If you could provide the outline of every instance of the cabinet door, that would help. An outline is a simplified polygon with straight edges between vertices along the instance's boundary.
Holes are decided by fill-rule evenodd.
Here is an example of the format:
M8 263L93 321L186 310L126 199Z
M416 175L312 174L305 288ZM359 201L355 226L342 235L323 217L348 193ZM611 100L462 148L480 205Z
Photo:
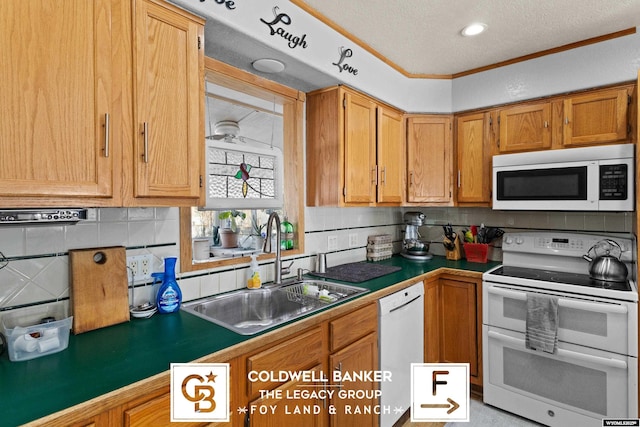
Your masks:
M423 117L409 117L407 124L407 148L408 186L407 202L423 202L448 203L452 201L451 175L452 169L451 121L449 117L435 116L427 116Z
M488 139L489 113L481 113L457 117L457 202L462 203L469 203L490 202L491 170Z
M440 362L440 345L441 335L440 331L441 327L440 308L440 286L438 278L429 281L425 281L424 310L424 319L425 323L424 328L425 332L424 349L424 359L426 363L436 363Z
M307 395L303 397L294 395L302 391L317 391L322 389L310 385L301 381L289 381L273 391L271 395L259 398L249 403L248 408L270 408L267 412L262 414L258 411L245 415L245 426L260 427L301 426L316 427L324 425L327 402ZM315 371L319 378L322 371L322 365L318 365L308 371Z
M376 106L374 102L365 97L345 92L345 118L344 122L345 132L344 157L345 163L344 168L345 204L369 204L375 202L375 193L377 177L376 168Z
M542 104L520 106L506 109L500 111L500 144L499 149L501 153L515 152L520 151L531 151L551 148L551 103L544 103Z
M627 139L627 108L628 102L626 89L616 89L571 97L564 101L564 115L563 144L568 147L572 146L593 144L620 141Z
M474 282L445 279L440 279L440 311L442 324L441 335L441 362L448 363L470 363L470 377L476 377L480 376L478 329L480 325L478 321L477 303L476 299L479 286Z
M174 197L197 198L199 194L200 154L200 127L202 122L203 84L202 51L199 47L199 37L201 26L187 17L164 7L151 0L135 0L135 31L134 42L135 96L134 129L136 133L134 153L135 182L134 197Z
M106 126L111 109L111 6L109 0L62 0L53 2L48 0L3 1L0 10L0 44L4 52L0 57L0 153L0 193L4 196L89 196L110 197L113 193L112 171L114 150L107 147Z
M335 414L330 415L330 424L335 427L352 426L378 426L379 416L373 413L367 414L354 414L356 408L373 407L378 404L377 399L350 399L337 396L338 390L344 393L349 393L349 390L373 391L378 389L378 384L355 381L349 381L335 382L332 373L332 389L336 391L331 403L336 407ZM330 370L350 373L355 372L372 371L378 369L378 352L377 337L375 333L370 333L361 339L339 351L330 355L329 360ZM346 405L350 405L350 414L346 409Z
M377 156L378 173L377 202L384 204L394 204L399 205L403 202L405 175L405 163L404 158L405 148L403 126L403 117L400 112L384 107L378 107Z
M207 426L214 425L206 422L185 422L173 423L170 421L171 417L171 409L170 394L167 393L150 401L124 411L123 416L124 427L141 427L152 426L156 427L169 426L190 427Z

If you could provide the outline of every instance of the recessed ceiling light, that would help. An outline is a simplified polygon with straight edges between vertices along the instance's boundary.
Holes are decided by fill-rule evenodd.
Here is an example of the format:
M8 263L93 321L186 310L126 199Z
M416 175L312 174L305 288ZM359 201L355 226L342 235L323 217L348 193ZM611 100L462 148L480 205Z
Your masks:
M467 26L462 29L461 34L464 36L474 36L479 34L483 32L488 27L484 24L480 23L474 23Z
M269 73L277 73L282 72L285 68L285 64L278 60L265 58L263 59L258 59L252 63L253 68L260 72Z

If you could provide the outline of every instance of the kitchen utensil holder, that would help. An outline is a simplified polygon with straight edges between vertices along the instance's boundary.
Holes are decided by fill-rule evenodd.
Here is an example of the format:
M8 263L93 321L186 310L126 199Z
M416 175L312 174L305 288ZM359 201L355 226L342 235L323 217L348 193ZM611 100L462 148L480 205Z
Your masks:
M451 250L445 248L446 255L446 259L449 260L458 260L462 259L462 252L460 244L460 241L457 235L456 235L452 243L454 248ZM444 239L445 243L451 243L451 240L445 237Z
M482 243L464 243L464 250L467 261L471 262L482 263L487 263L488 259L488 251L489 245Z

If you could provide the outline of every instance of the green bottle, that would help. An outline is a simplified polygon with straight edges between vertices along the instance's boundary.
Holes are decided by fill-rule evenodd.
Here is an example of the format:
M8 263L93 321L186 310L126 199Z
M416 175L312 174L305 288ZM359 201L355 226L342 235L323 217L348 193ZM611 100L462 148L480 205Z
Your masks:
M294 230L293 225L289 222L286 216L284 220L281 224L281 234L282 232L281 249L284 250L294 249Z

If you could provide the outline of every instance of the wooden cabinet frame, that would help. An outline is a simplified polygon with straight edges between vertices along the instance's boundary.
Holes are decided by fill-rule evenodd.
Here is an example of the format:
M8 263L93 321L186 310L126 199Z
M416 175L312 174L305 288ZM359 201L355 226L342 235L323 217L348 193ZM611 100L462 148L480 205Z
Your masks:
M304 253L304 208L303 131L305 94L274 82L264 79L208 57L205 60L205 74L207 79L216 83L253 96L273 102L274 98L284 105L284 145L283 149L285 176L284 182L285 205L284 209L290 222L296 224L297 240L297 248L287 251L286 255L295 255ZM190 207L180 209L180 272L194 271L249 262L249 257L234 258L205 262L193 263L191 224L192 217ZM272 254L261 254L259 260L274 258ZM201 202L205 197L205 189L203 185L200 195Z
M405 144L402 112L345 86L336 86L309 93L307 97L307 133L306 144L307 206L399 206L404 198L405 168Z

